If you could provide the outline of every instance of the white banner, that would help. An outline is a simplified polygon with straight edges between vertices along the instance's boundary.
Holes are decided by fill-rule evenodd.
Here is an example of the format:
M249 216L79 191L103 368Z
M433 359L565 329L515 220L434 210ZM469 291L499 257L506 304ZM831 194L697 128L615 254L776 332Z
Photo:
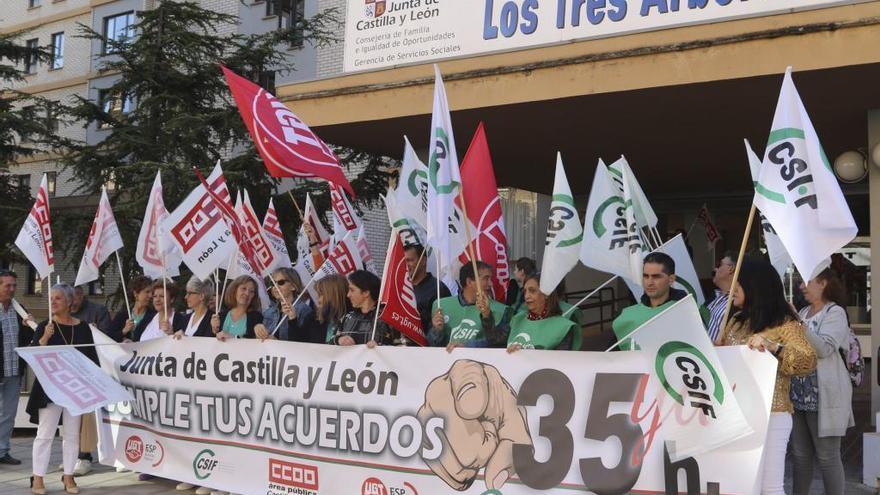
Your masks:
M531 494L539 491L562 494L586 488L598 493L660 493L685 491L693 483L701 493L750 494L759 493L759 470L773 391L776 361L770 356L740 347L719 348L718 355L753 434L718 449L674 464L664 453L666 429L685 423L703 421L664 390L649 385L657 366L677 376L666 376L669 383L688 384L698 377L711 381L712 369L664 365L662 356L643 351L604 353L524 350L510 355L504 349L446 349L360 346L348 347L250 340L221 341L192 337L177 341L166 338L135 344L127 354L105 362L137 402L112 406L99 416L102 463L120 462L132 470L241 494L324 494L399 495L452 493Z
M750 1L708 0L669 1L665 0L610 0L599 2L589 2L570 0L547 1L527 0L348 0L345 31L344 72L352 72L502 51L517 50L581 40L618 36L630 33L774 14L857 3L864 0L754 0Z
M27 362L44 391L52 402L67 409L76 416L95 411L101 407L121 402L133 400L133 396L109 375L103 371L77 348L53 346L16 347L16 352Z

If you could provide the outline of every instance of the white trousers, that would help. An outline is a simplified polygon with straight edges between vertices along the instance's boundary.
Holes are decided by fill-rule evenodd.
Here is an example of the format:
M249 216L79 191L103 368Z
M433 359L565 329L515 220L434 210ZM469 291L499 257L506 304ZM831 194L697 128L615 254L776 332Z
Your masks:
M762 495L785 495L783 487L785 467L785 460L787 448L793 426L792 415L788 413L770 413L763 458Z
M62 448L63 470L65 475L72 475L79 454L80 416L74 416L67 410L55 404L49 404L44 408L39 410L37 433L33 445L33 475L44 477L49 465L53 440L60 421L63 417L62 438Z

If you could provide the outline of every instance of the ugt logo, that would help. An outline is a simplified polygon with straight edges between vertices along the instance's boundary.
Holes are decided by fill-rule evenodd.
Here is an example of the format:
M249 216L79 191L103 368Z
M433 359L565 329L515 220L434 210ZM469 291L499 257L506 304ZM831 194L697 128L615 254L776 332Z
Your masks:
M668 394L682 406L687 401L689 405L702 411L706 419L716 418L715 407L720 406L724 400L724 390L718 374L712 365L702 352L689 344L678 341L670 341L661 346L655 360L655 370L658 378Z
M365 0L365 16L370 17L377 18L384 14L386 10L386 0Z

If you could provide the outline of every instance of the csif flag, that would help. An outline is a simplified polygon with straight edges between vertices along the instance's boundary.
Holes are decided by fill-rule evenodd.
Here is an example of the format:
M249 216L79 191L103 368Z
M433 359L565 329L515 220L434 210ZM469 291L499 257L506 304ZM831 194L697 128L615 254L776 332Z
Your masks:
M102 186L102 192L97 210L89 234L74 285L78 286L98 279L100 275L100 267L112 253L123 247L123 241L114 217L109 199L106 192L106 188Z
M271 198L262 225L263 232L268 243L273 252L274 258L274 263L268 268L270 272L278 268L289 268L291 265L288 249L283 235L274 204L274 200Z
M37 193L36 200L24 222L14 243L21 251L38 273L41 279L49 277L54 268L54 259L52 237L50 223L50 215L47 177L44 173Z
M221 65L226 80L243 120L270 175L276 178L288 177L297 178L307 178L320 177L340 186L354 196L354 192L339 163L339 159L327 145L301 120L273 95L264 89Z
M773 227L760 210L758 213L765 242L771 263L779 275L782 280L784 276L792 262L791 258L781 240ZM760 174L761 166L761 160L754 152L748 141L744 139L753 183L756 187Z
M466 237L463 214L453 201L459 194L461 187L460 171L447 98L439 68L435 65L435 78L434 97L429 145L430 157L428 168L428 223L427 228L428 244L434 249L441 273L436 275L442 279L454 278L460 266L458 257L466 248Z
M623 194L624 182L624 176L628 177L627 184L630 191L629 197L631 198L634 218L639 228L643 228L656 227L658 220L657 216L650 204L625 157L621 156L618 160L608 166L608 170L617 186L618 190Z
M390 239L385 262L382 288L378 303L384 306L381 315L382 320L421 346L427 346L427 341L421 323L414 290L406 264L403 244L396 230L394 230Z
M161 230L162 223L169 215L164 204L161 174L158 170L151 190L136 247L136 260L143 270L144 274L151 279L160 279L164 277L175 277L179 275L179 266L182 261L179 250L169 240L167 234Z
M548 295L552 294L563 279L577 265L583 236L583 231L563 165L561 153L557 153L557 159L553 192L540 277L540 289L543 294Z
M494 295L495 300L505 301L506 292L510 277L507 250L507 240L502 210L483 122L480 122L467 152L461 164L461 177L463 186L461 196L455 200L460 207L462 198L467 208L468 219L474 227L474 238L472 243L477 259L486 263L492 267ZM461 263L470 262L470 247L458 258Z
M785 73L765 154L757 181L754 203L774 228L804 280L810 279L827 266L829 257L852 240L858 231L851 212L800 97L794 85L790 66Z
M678 234L653 251L667 254L672 258L675 264L675 281L672 287L683 290L692 295L697 303L701 305L705 304L705 298L692 260L689 253L682 234ZM628 286L636 299L639 300L644 292L643 286L640 282L636 283L628 283Z
M615 175L610 171L600 159L595 172L584 220L583 237L580 254L580 260L585 266L621 277L630 285L641 285L642 277L641 257L643 248L636 223L630 220L633 216L627 214L628 209L621 183L619 188L614 179Z
M394 193L397 204L402 212L406 212L408 222L417 224L422 230L426 230L428 219L428 168L418 157L406 136L404 136L405 146L398 184ZM424 237L421 244L425 244Z

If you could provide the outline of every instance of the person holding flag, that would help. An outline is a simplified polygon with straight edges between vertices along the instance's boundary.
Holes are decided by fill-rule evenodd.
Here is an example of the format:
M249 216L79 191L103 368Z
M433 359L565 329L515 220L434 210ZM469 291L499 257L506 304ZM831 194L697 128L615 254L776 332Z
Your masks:
M174 334L175 329L181 328L181 315L174 310L174 302L178 290L175 283L167 283L161 280L156 280L151 284L152 302L152 312L144 316L131 333L131 340L135 342L146 341Z
M333 343L342 346L366 344L371 347L377 345L387 345L393 342L393 330L383 321L377 321L378 303L380 292L380 279L375 275L365 270L356 270L348 275L348 286L347 297L353 309L342 318L340 326L333 338Z
M131 341L132 333L135 328L145 319L152 319L154 312L151 304L152 296L152 288L153 280L143 275L136 276L129 282L128 287L133 304L131 315L125 310L118 311L110 324L108 335L118 342Z
M263 324L263 318L260 300L258 296L258 285L254 279L248 275L240 275L227 287L223 302L223 310L218 314L211 315L211 327L218 340L222 341L241 338L257 338L257 332L267 332ZM263 327L260 331L259 327Z
M396 344L406 345L410 339L422 347L428 344L424 333L427 327L423 325L418 307L418 299L411 279L410 264L415 263L424 266L421 260L410 262L407 258L405 250L399 231L394 230L389 240L380 293L379 304L384 305L381 315L382 320L398 332ZM430 320L430 304L426 310L427 316ZM433 291L433 286L428 284L429 290Z
M555 291L548 296L540 290L540 274L533 273L525 277L523 287L526 310L515 315L510 322L510 331L507 347L509 353L524 349L571 350L580 350L582 343L581 327L571 320L562 316L562 310L559 303L559 297Z
M325 337L316 321L316 315L311 298L303 286L301 279L296 271L288 267L282 267L272 272L273 286L271 290L274 301L273 305L263 311L264 325L267 330L272 331L278 326L278 339L298 342L325 343ZM257 338L265 338L259 331ZM287 323L281 322L286 317Z
M341 326L342 318L351 311L350 302L347 297L348 281L344 275L336 274L331 274L314 282L314 288L316 295L316 318L319 334L323 335L323 343L334 344L334 338Z
M422 329L431 329L432 313L432 307L438 296L438 285L439 287L439 298L445 298L451 296L451 292L444 282L437 280L434 275L427 270L427 258L424 247L420 244L409 244L404 246L404 255L406 265L415 296L418 311L422 325Z

